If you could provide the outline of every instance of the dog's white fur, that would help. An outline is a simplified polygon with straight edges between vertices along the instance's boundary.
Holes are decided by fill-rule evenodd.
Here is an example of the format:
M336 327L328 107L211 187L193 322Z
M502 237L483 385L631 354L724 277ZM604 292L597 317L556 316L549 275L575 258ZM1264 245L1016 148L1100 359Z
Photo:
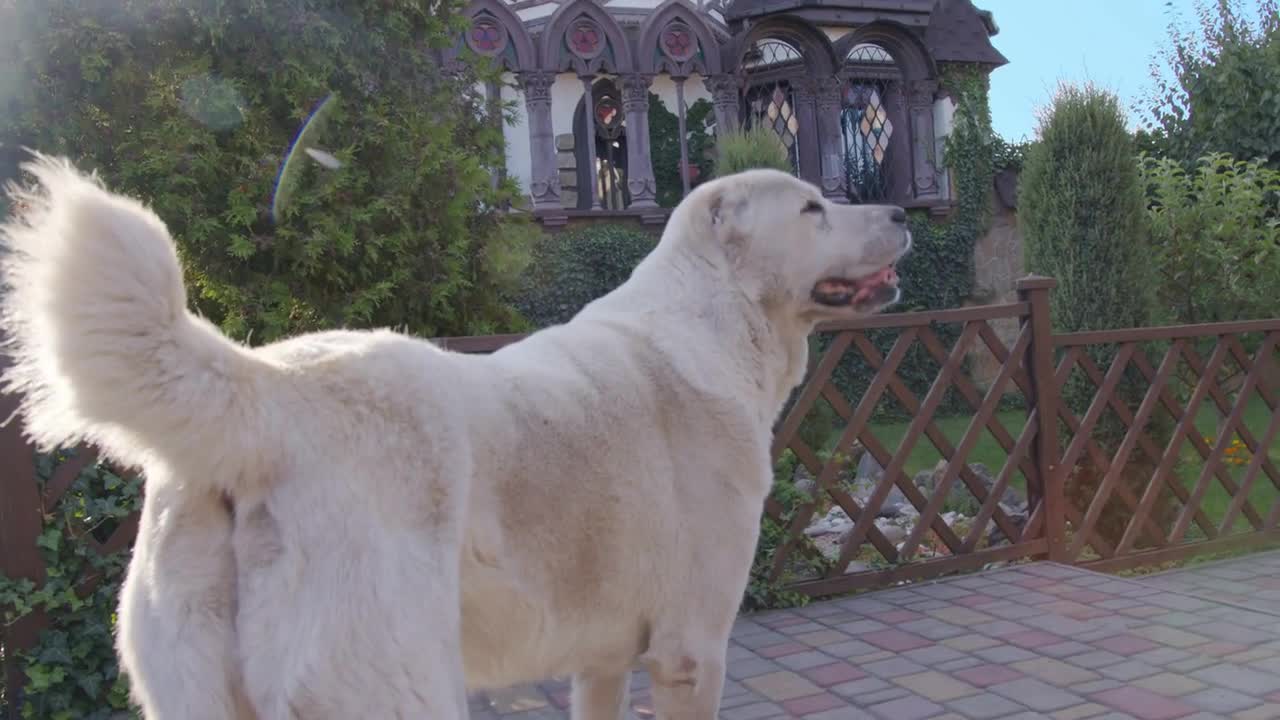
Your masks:
M5 320L15 361L6 387L24 393L27 429L43 447L90 441L118 460L144 467L147 480L142 522L121 600L118 647L137 699L149 719L466 718L466 689L487 689L572 674L575 720L616 720L624 713L628 672L638 659L652 672L657 713L665 719L709 720L717 715L729 631L745 587L771 474L768 454L773 420L807 368L807 337L818 321L875 312L894 296L854 307L830 308L810 299L817 280L869 274L905 253L910 237L888 208L830 205L814 188L780 172L756 171L704 184L674 211L661 242L618 290L592 303L568 324L544 330L489 356L465 356L392 332L327 331L247 350L188 312L181 268L167 229L153 213L58 160L41 157L28 166L39 187L16 196L22 208L4 229Z

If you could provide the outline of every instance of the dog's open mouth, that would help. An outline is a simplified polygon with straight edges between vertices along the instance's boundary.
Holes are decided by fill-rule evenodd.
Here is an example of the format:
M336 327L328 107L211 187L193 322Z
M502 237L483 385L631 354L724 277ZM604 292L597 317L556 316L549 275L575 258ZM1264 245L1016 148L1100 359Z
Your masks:
M850 279L840 278L829 278L819 281L814 287L811 294L814 301L822 305L834 307L857 306L866 304L891 302L896 295L898 283L898 276L893 265L888 265L873 273L859 278Z

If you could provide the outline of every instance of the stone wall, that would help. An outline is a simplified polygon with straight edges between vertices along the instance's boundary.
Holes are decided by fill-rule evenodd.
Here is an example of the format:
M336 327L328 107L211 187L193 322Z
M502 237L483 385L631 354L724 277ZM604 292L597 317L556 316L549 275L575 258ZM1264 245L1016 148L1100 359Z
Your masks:
M1016 281L1026 275L1022 237L1018 229L1016 208L1009 205L1000 193L992 192L991 197L992 211L990 228L976 243L974 251L974 292L968 304L976 305L1017 302ZM979 339L970 354L973 379L985 388L993 381L1002 366ZM991 326L1007 347L1011 347L1017 339L1019 328L1018 319L1009 318L991 321ZM1007 387L1016 393L1016 387L1010 382Z

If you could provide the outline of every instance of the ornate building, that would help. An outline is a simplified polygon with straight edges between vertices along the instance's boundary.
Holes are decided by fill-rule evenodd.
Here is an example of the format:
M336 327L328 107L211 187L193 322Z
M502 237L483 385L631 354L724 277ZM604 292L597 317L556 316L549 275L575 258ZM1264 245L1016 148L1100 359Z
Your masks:
M491 99L511 100L520 109L517 122L504 128L507 145L506 172L527 189L534 212L548 225L582 214L633 214L660 223L666 214L658 205L649 123L651 94L678 118L679 177L683 193L696 183L704 158L689 157L690 135L763 124L776 132L789 153L795 174L821 187L826 196L841 202L885 202L946 212L952 195L939 155L951 126L953 103L939 81L939 66L948 63L974 64L988 72L1007 61L989 42L997 30L991 17L967 0L472 0L466 11L470 25L459 45L501 64L504 80L485 89ZM690 128L689 107L707 100L715 109Z

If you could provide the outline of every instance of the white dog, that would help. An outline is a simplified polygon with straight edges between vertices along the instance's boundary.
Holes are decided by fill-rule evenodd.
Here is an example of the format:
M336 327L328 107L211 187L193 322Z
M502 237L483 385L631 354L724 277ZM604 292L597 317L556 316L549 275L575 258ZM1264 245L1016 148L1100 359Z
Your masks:
M655 708L661 719L710 720L718 713L729 633L746 584L770 476L771 425L807 368L807 337L819 321L872 314L899 297L892 265L911 245L900 208L832 205L815 188L780 172L755 171L703 184L674 211L660 244L619 289L589 305L571 323L547 329L489 356L464 356L394 332L337 331L308 335L251 350L235 343L187 310L182 271L166 226L139 202L110 193L63 161L40 158L29 166L38 188L15 195L21 209L4 229L5 322L15 361L6 386L23 394L28 433L46 448L85 441L146 472L144 514L121 600L118 648L137 700L150 720L466 718L465 692L572 675L575 720L616 720L626 713L627 678L637 660L652 674Z

